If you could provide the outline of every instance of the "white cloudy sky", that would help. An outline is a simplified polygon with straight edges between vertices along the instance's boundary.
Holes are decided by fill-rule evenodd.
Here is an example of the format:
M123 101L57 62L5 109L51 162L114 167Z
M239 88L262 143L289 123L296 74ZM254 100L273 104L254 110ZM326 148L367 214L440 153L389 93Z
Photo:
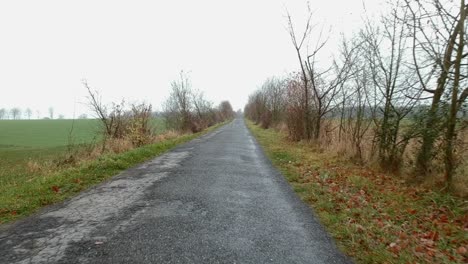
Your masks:
M307 0L238 0L232 1L210 0L174 0L170 1L130 0L125 1L107 0L54 1L46 0L20 0L0 1L0 108L22 107L41 111L41 116L46 116L47 108L53 106L57 114L65 114L68 118L86 112L88 108L84 105L86 93L80 82L84 78L108 100L146 101L152 103L157 110L168 94L171 80L176 79L180 70L190 71L193 87L204 91L208 98L217 103L225 99L230 100L235 109L243 108L249 94L266 78L273 75L282 75L297 68L296 57L285 27L285 7L299 24L304 19ZM363 0L351 0L331 1L316 0L309 3L315 12L314 21L319 24L333 25L332 36L339 36L341 30L348 33L360 27L363 11ZM378 13L382 7L377 0L364 0L369 13ZM331 38L328 49L333 49L337 38Z

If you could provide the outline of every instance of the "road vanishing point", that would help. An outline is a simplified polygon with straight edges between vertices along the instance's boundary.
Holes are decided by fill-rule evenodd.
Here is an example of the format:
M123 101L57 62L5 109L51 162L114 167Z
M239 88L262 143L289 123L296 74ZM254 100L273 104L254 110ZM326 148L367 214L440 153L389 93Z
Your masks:
M160 156L117 175L110 180L88 190L62 203L47 207L34 215L11 224L0 227L0 263L316 263L351 263L350 259L338 250L334 242L319 222L311 209L299 199L279 171L274 168L246 126L243 119L238 118L230 123L210 133L179 146Z

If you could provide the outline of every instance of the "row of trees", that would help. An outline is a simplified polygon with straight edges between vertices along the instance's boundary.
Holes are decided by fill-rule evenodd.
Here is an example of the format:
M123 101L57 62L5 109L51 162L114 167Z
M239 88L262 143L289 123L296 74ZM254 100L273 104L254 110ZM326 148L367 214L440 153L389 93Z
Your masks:
M185 132L188 131L197 132L202 130L217 123L233 118L235 114L229 101L222 101L219 106L215 107L212 102L208 101L204 96L203 92L193 89L191 82L187 74L181 71L179 79L172 82L171 85L171 93L164 105L164 109L163 113L168 127Z
M380 163L385 169L399 169L410 144L413 152L407 161L413 164L415 174L419 179L430 174L437 166L433 160L443 159L443 169L449 189L456 168L460 161L464 146L461 142L467 126L466 116L468 91L468 52L466 48L466 15L468 7L464 0L456 1L430 0L399 0L388 4L388 12L380 16L379 23L366 19L364 26L358 33L347 39L343 38L331 64L325 67L317 63L317 55L327 43L319 37L313 46L308 45L312 31L317 26L312 24L314 12L310 12L304 32L296 32L291 15L287 16L288 30L299 64L299 72L291 74L285 78L272 78L267 80L260 89L250 96L245 112L248 117L267 128L272 124L285 123L292 140L310 140L330 147L332 142L346 147L357 161L364 162L370 157L377 156Z
M28 108L24 110L18 107L14 107L10 109L0 108L0 119L11 119L15 120L24 119L31 119L35 118L38 119L45 118L54 119L54 108L50 107L48 110L48 116L46 117L42 117L40 112L36 111L34 116L33 110L30 108ZM58 119L63 118L63 115L59 115Z
M96 118L101 121L101 132L103 136L102 152L106 151L107 146L111 146L116 142L129 141L135 148L152 142L155 136L154 131L155 129L153 119L157 116L162 116L165 120L167 129L179 131L184 133L189 132L198 132L217 123L233 118L234 114L231 105L228 101L223 101L218 107L214 107L212 103L205 98L202 92L197 91L192 88L189 78L184 72L181 72L180 79L173 81L171 85L172 88L171 93L164 105L164 111L161 113L156 113L152 111L152 105L147 103L138 103L128 104L123 100L117 103L105 104L97 91L93 90L87 82L83 81L84 86L88 92L88 103Z

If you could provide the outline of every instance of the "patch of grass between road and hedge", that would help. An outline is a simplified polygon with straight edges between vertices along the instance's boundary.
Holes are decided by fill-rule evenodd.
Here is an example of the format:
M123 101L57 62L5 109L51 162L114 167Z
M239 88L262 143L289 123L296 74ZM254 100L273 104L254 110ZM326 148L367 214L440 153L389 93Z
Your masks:
M159 155L177 146L214 130L228 123L228 121L214 126L195 134L186 134L175 137L118 154L106 154L101 156L94 160L84 162L73 167L34 176L26 180L22 180L12 184L0 186L0 224L2 224L30 215L42 207L59 202L71 197L88 188L104 181L124 170L146 161Z
M365 167L353 164L340 157L319 150L311 144L303 142L291 142L285 134L273 129L263 129L247 120L248 126L275 166L283 173L290 184L303 201L310 205L336 241L339 248L350 256L358 263L467 263L467 240L468 220L466 203L459 198L446 194L407 185L397 178Z

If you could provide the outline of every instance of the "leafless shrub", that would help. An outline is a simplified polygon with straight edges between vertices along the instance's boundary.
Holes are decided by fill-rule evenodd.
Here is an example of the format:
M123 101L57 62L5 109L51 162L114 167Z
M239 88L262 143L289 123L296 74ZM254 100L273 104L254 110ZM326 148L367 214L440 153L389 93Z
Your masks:
M226 120L234 118L235 114L231 105L229 101L222 101L220 104L218 109L221 115L222 120Z
M212 103L205 99L203 93L193 90L190 80L187 74L181 71L179 80L176 80L171 83L171 92L169 97L164 104L164 115L168 128L177 130L178 131L196 133L214 124L234 117L234 113L230 104L228 101L223 101L218 108L214 108Z
M167 124L167 127L183 131L190 131L192 126L192 117L193 103L191 99L192 91L191 83L189 77L182 71L180 74L180 79L176 80L171 83L171 93L169 97L166 101L164 106L166 111L164 111Z
M29 160L26 165L27 171L32 174L38 173L42 171L43 169L43 165L42 167L38 161Z
M287 87L287 92L286 113L286 123L288 127L289 137L294 141L298 141L305 138L304 116L306 112L304 107L302 98L304 98L304 91L301 86L300 81L297 76L294 76L288 80Z
M128 137L134 146L140 147L141 146L150 143L152 139L153 134L153 130L150 123L152 116L152 106L148 104L143 103L139 104L133 104L131 107L131 117L129 122L128 133Z
M131 105L129 110L127 110L125 102L123 100L119 103L112 103L110 107L102 103L102 100L100 96L96 91L92 91L90 87L86 81L82 81L88 92L89 105L98 119L101 121L103 138L102 151L103 153L106 149L107 145L111 146L114 145L120 146L122 141L129 140L133 146L138 147L150 143L153 135L153 129L151 128L152 108L150 104L143 103Z

